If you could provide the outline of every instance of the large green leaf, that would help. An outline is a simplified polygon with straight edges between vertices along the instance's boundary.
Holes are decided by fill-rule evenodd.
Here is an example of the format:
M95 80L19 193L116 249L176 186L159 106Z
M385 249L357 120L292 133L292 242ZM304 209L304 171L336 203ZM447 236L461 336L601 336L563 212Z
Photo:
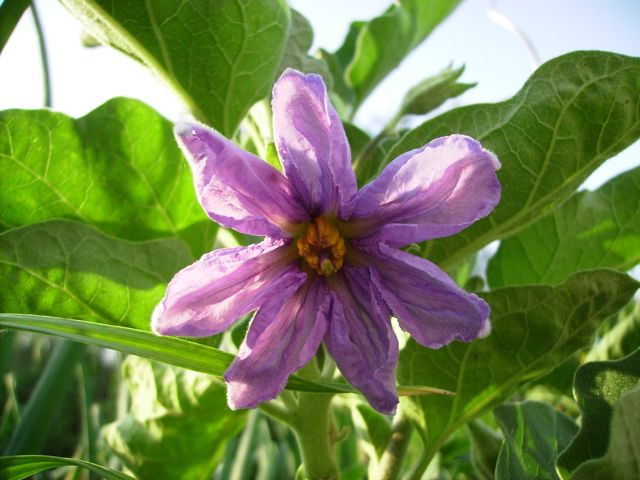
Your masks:
M398 374L399 382L424 383L455 391L456 397L435 396L403 399L403 407L416 424L426 444L425 462L432 458L449 435L462 425L507 398L523 384L548 372L575 352L589 345L601 321L621 308L631 297L640 284L623 274L605 269L574 274L562 285L555 287L545 286L513 287L500 289L484 294L492 309L492 332L487 338L467 343L455 342L438 350L425 349L411 340L401 353Z
M328 66L323 60L309 55L309 51L313 43L313 30L311 24L302 14L291 8L291 24L280 68L279 70L283 70L288 67L296 69L305 73L314 73L322 75L323 79L329 90L332 88L332 77Z
M492 287L511 285L561 282L572 272L602 267L628 270L640 262L640 168L636 168L613 179L594 192L579 192L547 216L515 235L501 242L499 250L489 263L488 280Z
M381 15L368 22L354 22L342 47L335 54L345 70L346 83L351 86L355 94L356 105L359 105L383 78L400 64L407 54L423 41L455 8L461 0L400 0L392 5Z
M590 362L583 365L576 372L574 383L574 389L575 395L582 412L582 418L580 431L573 441L558 459L558 465L564 469L571 471L575 470L580 464L588 460L604 456L608 447L611 428L612 415L614 407L624 393L638 386L640 379L640 348L633 353L621 360L600 362Z
M0 5L0 53L1 53L6 44L23 14L30 4L30 0L4 0Z
M25 455L23 456L12 456L0 457L0 477L4 480L21 480L41 472L56 468L74 466L82 467L94 472L107 480L134 480L132 477L108 468L78 459L39 455Z
M244 423L246 411L235 412L227 408L224 382L214 377L132 356L127 358L122 367L124 381L130 393L131 405L125 416L103 428L104 440L129 469L141 480L167 478L179 480L197 480L210 477L219 461L227 440L241 429Z
M185 243L178 239L157 240L135 243L110 237L87 225L69 220L53 220L10 230L0 235L0 311L74 317L105 323L125 325L148 330L152 311L164 294L167 283L178 270L190 262L191 256Z
M141 240L178 235L190 244L195 255L210 249L216 226L205 215L195 198L190 170L176 144L170 123L149 107L136 100L118 98L110 101L78 120L46 110L11 110L0 112L0 229L7 229L53 218L71 218L95 225L107 233L130 240Z
M571 480L599 480L622 479L635 479L640 478L640 426L640 387L637 387L622 394L613 409L609 446L604 457L587 461L579 466L571 476Z
M290 14L284 0L194 0L187 2L175 0L161 0L141 2L115 2L108 0L62 0L63 4L80 19L91 34L102 42L125 52L145 65L169 84L182 98L197 118L213 126L227 137L231 136L252 104L268 95L279 67L288 33Z
M527 480L540 479L559 480L556 470L555 463L557 456L569 443L579 429L573 420L557 410L550 404L532 401L527 401L519 404L507 404L499 406L494 410L494 414L505 436L505 441L499 456L496 468L495 480Z
M513 234L544 215L551 208L571 195L590 173L604 161L640 138L640 59L606 52L574 52L547 62L534 73L517 95L502 103L467 106L453 110L426 122L406 134L387 155L387 162L402 153L421 146L434 138L455 133L467 134L477 139L500 158L503 167L498 173L502 186L502 199L493 214L455 236L430 242L424 253L431 259L447 269L490 242Z

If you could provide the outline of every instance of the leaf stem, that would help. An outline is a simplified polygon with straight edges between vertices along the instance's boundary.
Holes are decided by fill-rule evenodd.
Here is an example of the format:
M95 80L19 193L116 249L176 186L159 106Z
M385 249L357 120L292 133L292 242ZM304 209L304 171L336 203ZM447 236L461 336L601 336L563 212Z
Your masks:
M260 410L274 418L290 426L292 426L294 422L290 410L281 404L274 401L262 403L259 407ZM281 392L284 393L290 393L288 392Z
M353 163L353 169L357 176L362 168L370 161L370 157L374 154L375 150L382 141L384 137L394 132L399 121L402 117L401 111L398 111L387 123L383 129L365 145L364 149L362 150Z
M35 2L33 0L30 5L31 9L31 12L37 34L43 75L44 99L44 106L48 108L52 108L51 82L50 73L46 43L44 32L42 26L36 6Z
M408 476L409 480L421 480L422 477L432 459L432 455L423 455L418 463L414 467L412 471Z

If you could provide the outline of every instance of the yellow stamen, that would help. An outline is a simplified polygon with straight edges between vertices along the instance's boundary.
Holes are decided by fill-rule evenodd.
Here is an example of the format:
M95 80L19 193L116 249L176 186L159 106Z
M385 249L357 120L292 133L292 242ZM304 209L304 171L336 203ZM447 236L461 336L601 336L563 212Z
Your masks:
M310 251L310 247L308 243L306 241L304 236L301 236L296 242L296 244L299 255L302 256L306 255Z
M309 253L303 257L308 264L312 267L317 269L319 264L319 259L318 255L311 253Z
M306 234L306 239L307 243L311 244L315 244L317 242L318 234L318 229L316 225L317 224L312 223L307 227Z
M346 244L340 233L332 222L323 217L318 217L307 225L305 232L296 240L296 245L298 253L304 260L308 266L315 270L318 275L325 276L329 276L338 271L344 265L344 256L346 253Z
M332 244L331 252L333 256L337 258L343 258L346 252L346 246L343 238L339 237L335 244Z

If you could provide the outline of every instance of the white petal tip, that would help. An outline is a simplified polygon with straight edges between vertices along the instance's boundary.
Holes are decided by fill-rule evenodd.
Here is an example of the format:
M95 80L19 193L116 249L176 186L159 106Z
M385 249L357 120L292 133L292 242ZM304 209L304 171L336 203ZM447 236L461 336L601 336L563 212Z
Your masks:
M191 138L197 134L197 129L202 127L201 125L191 122L184 121L174 124L174 132L175 136L181 139L186 138Z
M154 334L161 336L163 335L162 329L160 326L160 318L164 311L164 307L163 302L160 302L155 308L152 314L151 321L151 329Z
M502 166L497 156L493 153L487 150L484 151L488 154L488 155L492 163L495 170L499 170Z
M488 336L490 334L491 330L491 324L489 320L487 318L478 333L478 337L476 338L484 338Z

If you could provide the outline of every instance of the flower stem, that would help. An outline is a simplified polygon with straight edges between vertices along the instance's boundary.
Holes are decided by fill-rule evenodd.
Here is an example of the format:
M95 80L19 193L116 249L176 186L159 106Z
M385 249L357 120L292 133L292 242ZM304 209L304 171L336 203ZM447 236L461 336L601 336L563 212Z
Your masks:
M306 478L313 480L337 480L339 476L333 445L333 434L335 429L333 422L331 407L332 394L299 393L298 413L294 428L301 452Z
M364 148L353 162L353 168L357 175L370 161L376 150L385 137L394 133L397 125L402 116L400 111L392 117L382 130L366 144Z
M43 75L44 97L44 105L49 108L52 106L51 89L51 83L49 66L47 50L45 37L36 6L34 2L31 2L31 11L38 39Z

